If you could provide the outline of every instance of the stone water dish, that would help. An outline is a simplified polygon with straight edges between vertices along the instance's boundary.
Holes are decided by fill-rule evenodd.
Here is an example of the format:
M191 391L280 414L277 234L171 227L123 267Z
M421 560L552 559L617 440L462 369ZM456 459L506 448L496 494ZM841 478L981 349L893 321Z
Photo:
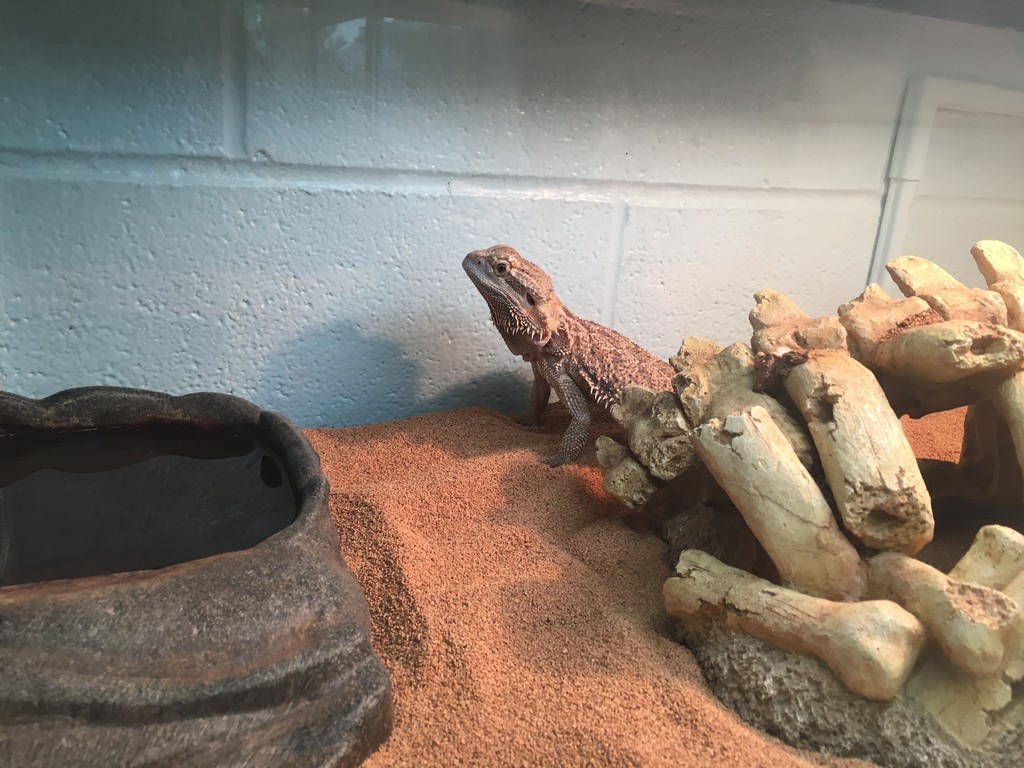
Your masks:
M316 455L299 430L286 419L236 397L212 393L175 396L146 391L103 387L69 390L38 401L0 392L0 764L23 766L328 766L357 764L386 738L392 725L389 675L370 650L368 613L363 593L342 559L327 506L328 486Z

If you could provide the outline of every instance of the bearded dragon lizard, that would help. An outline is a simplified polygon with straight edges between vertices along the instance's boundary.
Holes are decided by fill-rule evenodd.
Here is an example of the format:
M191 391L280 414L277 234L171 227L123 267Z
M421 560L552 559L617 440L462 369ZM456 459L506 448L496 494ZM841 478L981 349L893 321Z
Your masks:
M528 410L520 422L527 425L539 424L552 389L568 409L571 419L555 455L544 461L554 467L577 459L586 444L593 409L610 410L618 401L618 393L627 385L638 385L657 391L670 390L673 368L620 334L595 322L578 317L568 310L555 295L550 278L541 268L524 258L509 245L496 245L490 248L471 252L463 259L463 267L489 307L491 318L511 352L531 363L534 377Z

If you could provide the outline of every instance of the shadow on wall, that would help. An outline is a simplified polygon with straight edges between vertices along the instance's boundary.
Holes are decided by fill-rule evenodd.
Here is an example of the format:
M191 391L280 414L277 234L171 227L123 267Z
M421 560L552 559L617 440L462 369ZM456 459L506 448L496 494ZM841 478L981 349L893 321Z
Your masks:
M417 414L451 409L459 407L479 406L492 409L501 413L518 416L526 411L530 393L531 383L528 375L512 373L505 371L492 371L467 381L448 387L435 396L421 401ZM523 370L528 373L530 368L526 366Z
M255 376L253 384L246 396L263 407L283 413L302 427L311 428L356 426L460 407L480 406L511 414L524 411L530 394L529 366L520 373L494 371L448 387L428 398L418 395L425 372L423 364L392 338L369 334L349 320L340 320L292 339L270 355L267 362Z

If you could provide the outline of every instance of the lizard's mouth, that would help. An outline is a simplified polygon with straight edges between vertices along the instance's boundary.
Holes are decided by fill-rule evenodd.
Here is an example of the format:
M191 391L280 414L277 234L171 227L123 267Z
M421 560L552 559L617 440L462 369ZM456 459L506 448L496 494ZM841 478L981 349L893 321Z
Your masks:
M486 296L489 293L500 293L498 289L485 279L481 266L467 257L463 262L463 268L472 282L481 293Z
M478 290L490 304L492 296L507 303L512 304L516 303L516 297L512 296L505 287L503 282L491 279L484 260L469 254L464 259L462 263L464 270Z
M462 261L462 266L466 272L475 283L484 276L484 259L480 257L476 257L473 253L469 253Z
M522 299L511 290L504 281L490 279L485 261L470 254L463 261L463 268L487 304L494 323L503 334L518 337L540 346L546 344L549 339L535 319L522 309Z

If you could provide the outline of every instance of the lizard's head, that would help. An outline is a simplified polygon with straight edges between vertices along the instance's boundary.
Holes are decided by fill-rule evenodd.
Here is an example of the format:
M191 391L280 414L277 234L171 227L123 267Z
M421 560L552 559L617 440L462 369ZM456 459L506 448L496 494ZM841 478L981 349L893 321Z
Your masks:
M542 269L524 258L512 246L496 245L490 248L469 253L463 261L463 267L489 306L492 319L511 349L518 354L524 353L513 347L513 341L543 348L558 329L564 317L564 309L555 294L550 278Z

